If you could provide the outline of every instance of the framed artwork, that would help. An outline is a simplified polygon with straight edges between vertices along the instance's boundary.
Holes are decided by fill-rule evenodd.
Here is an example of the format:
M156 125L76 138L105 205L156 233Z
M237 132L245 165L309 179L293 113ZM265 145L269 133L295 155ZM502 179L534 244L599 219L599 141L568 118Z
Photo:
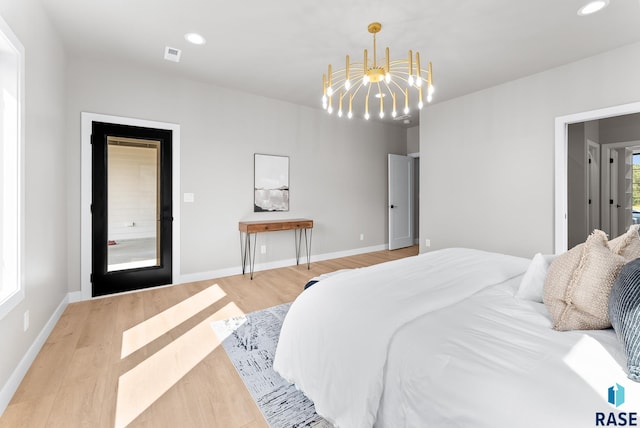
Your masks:
M284 156L258 154L254 154L254 212L289 211L289 156Z

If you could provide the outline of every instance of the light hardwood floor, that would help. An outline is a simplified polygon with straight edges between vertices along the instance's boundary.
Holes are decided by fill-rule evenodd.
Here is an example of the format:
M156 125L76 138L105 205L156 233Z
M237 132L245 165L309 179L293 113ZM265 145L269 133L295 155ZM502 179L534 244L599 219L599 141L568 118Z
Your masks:
M310 271L304 265L257 272L253 280L241 275L186 284L70 304L47 340L0 420L0 427L208 427L241 428L267 427L266 423L224 351L218 344L209 324L212 320L227 318L241 312L247 313L294 300L309 279L320 274L346 268L362 267L418 254L417 246L393 251L383 251L312 263Z

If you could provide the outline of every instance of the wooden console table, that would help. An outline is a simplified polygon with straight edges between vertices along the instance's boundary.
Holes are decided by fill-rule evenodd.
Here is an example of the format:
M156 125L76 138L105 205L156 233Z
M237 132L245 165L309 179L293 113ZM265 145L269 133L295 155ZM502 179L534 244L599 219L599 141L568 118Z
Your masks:
M296 264L299 264L300 253L303 233L305 238L305 245L307 260L307 266L310 270L310 252L313 224L313 220L307 219L286 219L284 220L258 221L240 221L238 225L240 237L242 264L242 273L245 274L247 263L249 264L250 276L253 279L255 255L257 234L261 232L267 232L289 230L294 230L294 236L296 255ZM251 249L251 235L253 235L253 252Z

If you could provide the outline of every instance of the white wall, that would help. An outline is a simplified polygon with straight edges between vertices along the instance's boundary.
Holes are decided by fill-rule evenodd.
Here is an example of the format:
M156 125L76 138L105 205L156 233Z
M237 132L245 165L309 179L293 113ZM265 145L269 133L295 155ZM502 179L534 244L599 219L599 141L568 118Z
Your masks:
M600 144L616 143L621 142L636 141L640 140L640 114L631 114L599 120Z
M448 101L430 105L422 110L420 120L421 186L421 252L426 238L431 239L431 249L460 245L530 257L536 252L552 253L554 240L554 117L633 102L640 100L640 80L636 77L640 65L640 44L633 44L606 53Z
M0 0L0 13L24 46L26 58L26 151L25 155L26 171L26 221L25 298L16 308L0 321L0 413L21 378L19 371L29 366L20 363L47 323L67 295L67 208L66 171L67 163L64 121L65 115L65 52L44 11L37 0ZM23 332L23 315L28 309L30 313L30 328Z
M410 154L419 153L420 149L420 137L419 139L420 131L420 126L415 126L407 129L407 153Z
M185 276L240 267L239 220L308 217L315 221L311 253L317 255L385 245L387 237L387 153L406 154L406 132L403 128L358 120L342 120L329 116L321 109L312 109L180 78L172 74L162 74L128 64L117 64L86 59L73 59L68 64L69 105L67 123L69 170L69 217L72 224L79 225L80 205L80 115L82 111L181 124L181 193L195 193L195 203L181 203L181 273ZM253 171L254 153L290 156L290 212L253 214ZM258 245L267 245L267 255L256 254L256 265L294 258L293 232L260 234ZM80 260L80 228L70 228L70 259ZM79 266L73 265L70 269L69 291L80 290ZM366 237L363 241L358 240L361 233Z

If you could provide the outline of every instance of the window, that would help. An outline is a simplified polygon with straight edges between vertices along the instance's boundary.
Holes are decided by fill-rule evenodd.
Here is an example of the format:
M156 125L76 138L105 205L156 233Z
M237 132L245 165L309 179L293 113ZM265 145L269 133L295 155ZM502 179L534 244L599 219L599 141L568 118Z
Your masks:
M22 183L23 165L23 148L24 128L22 119L24 108L23 98L24 94L24 49L4 20L0 17L0 319L20 302L24 296L21 266L22 261L23 211Z

